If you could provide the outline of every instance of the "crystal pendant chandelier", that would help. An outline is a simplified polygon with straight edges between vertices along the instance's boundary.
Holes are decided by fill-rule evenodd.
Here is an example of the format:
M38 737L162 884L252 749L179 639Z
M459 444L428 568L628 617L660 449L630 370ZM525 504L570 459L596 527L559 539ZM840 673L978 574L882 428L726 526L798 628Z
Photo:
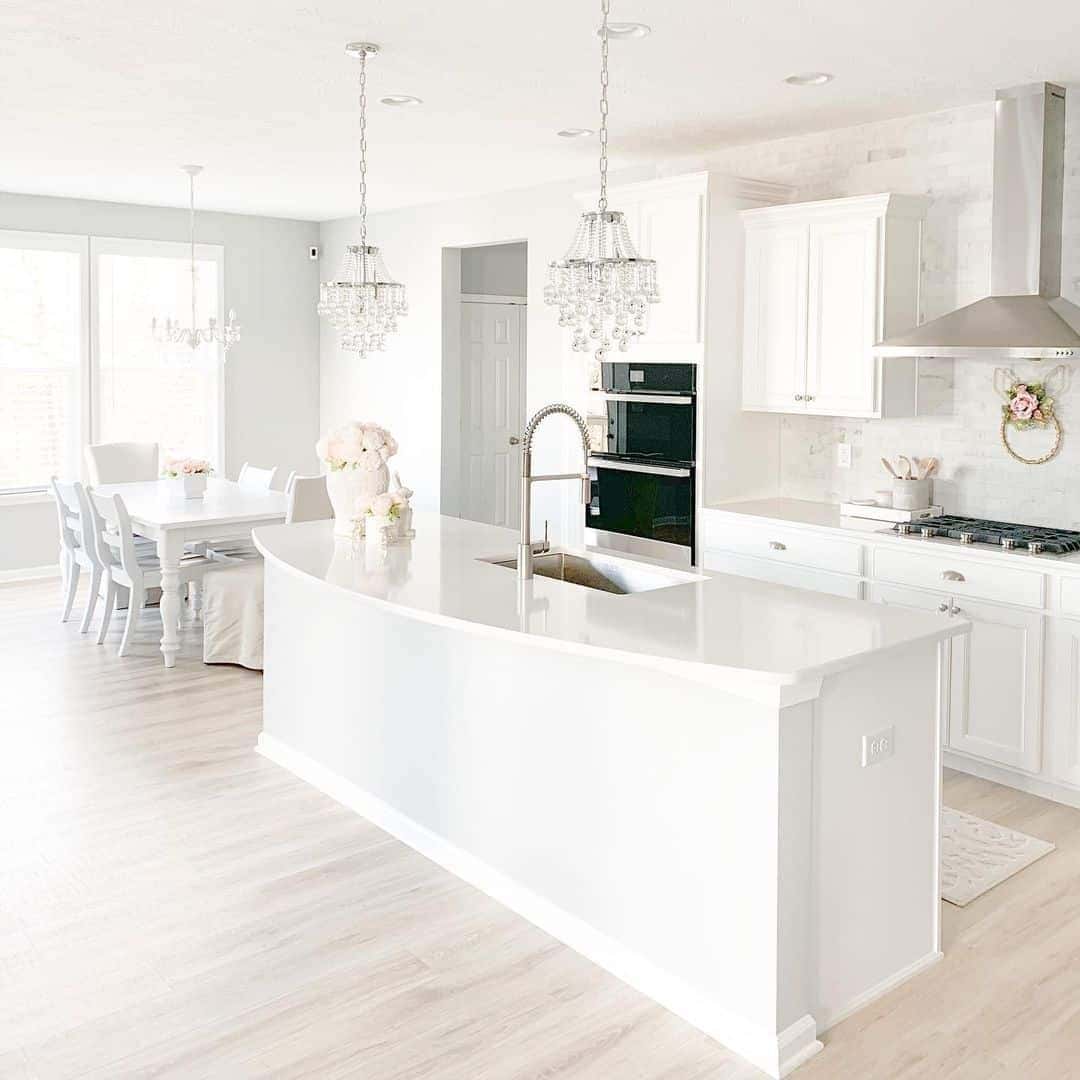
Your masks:
M240 339L240 327L236 320L236 310L229 309L227 324L219 326L215 317L208 318L206 327L199 327L197 317L197 270L195 252L195 177L201 173L203 167L199 165L187 165L182 168L189 178L190 254L191 294L191 325L187 327L181 325L180 321L168 318L161 324L157 318L152 319L151 330L154 341L163 344L183 344L194 350L205 344L214 343L222 345L225 352Z
M659 302L655 260L640 257L633 244L623 213L607 209L608 78L608 18L611 0L601 0L602 22L600 30L601 50L600 142L600 192L597 210L582 213L572 244L563 259L550 263L543 301L559 309L559 326L573 328L572 347L577 353L592 350L597 363L605 361L614 347L627 352L635 338L642 336L648 328L648 304Z
M366 59L380 50L377 45L357 41L346 46L346 52L360 60L360 244L347 246L342 280L321 283L318 310L339 333L342 348L363 357L370 351L379 351L385 347L386 337L398 330L397 318L408 313L405 287L391 278L377 247L368 245L366 224L367 206L366 81Z

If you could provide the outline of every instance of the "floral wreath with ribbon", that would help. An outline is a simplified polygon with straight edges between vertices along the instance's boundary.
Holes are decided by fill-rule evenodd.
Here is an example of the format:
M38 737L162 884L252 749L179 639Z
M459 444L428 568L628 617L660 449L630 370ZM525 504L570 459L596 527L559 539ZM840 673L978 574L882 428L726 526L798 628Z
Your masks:
M1058 366L1041 382L1020 380L1010 369L995 369L995 387L1004 398L1000 432L1002 442L1007 452L1016 460L1026 464L1042 464L1052 459L1060 451L1063 431L1055 410L1055 402L1051 386L1063 385L1067 372L1063 366ZM1034 428L1052 428L1055 434L1054 443L1047 452L1036 458L1027 458L1018 453L1009 442L1008 432L1011 427L1022 431Z

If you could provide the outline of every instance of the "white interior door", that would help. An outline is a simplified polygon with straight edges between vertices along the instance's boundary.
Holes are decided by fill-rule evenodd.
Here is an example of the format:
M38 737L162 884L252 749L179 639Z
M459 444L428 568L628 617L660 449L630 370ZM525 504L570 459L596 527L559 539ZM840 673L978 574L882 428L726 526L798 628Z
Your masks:
M524 422L525 306L518 304L463 301L461 322L462 392L462 517L511 528L519 527L520 462L518 448L510 445L510 436L520 436Z

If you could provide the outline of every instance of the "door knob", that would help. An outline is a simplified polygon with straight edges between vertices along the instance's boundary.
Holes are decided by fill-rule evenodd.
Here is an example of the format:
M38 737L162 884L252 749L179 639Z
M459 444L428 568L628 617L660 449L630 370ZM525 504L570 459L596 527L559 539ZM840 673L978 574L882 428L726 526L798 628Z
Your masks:
M521 441L519 437L515 436L509 436L509 445L514 446L519 445Z

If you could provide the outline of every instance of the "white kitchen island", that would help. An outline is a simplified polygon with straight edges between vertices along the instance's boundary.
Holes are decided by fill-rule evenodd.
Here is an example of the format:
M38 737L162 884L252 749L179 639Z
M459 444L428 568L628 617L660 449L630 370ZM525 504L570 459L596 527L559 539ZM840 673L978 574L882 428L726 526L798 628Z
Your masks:
M514 571L485 560L512 556L518 536L507 530L431 514L417 514L415 539L377 558L332 537L331 522L258 528L254 537L266 560L265 706L260 751L467 880L777 1077L822 1048L817 1036L832 1024L939 957L938 845L941 778L942 657L947 638L968 632L964 622L721 575L670 574L676 584L620 596L541 577L520 584ZM891 732L883 760L863 766L864 737Z

